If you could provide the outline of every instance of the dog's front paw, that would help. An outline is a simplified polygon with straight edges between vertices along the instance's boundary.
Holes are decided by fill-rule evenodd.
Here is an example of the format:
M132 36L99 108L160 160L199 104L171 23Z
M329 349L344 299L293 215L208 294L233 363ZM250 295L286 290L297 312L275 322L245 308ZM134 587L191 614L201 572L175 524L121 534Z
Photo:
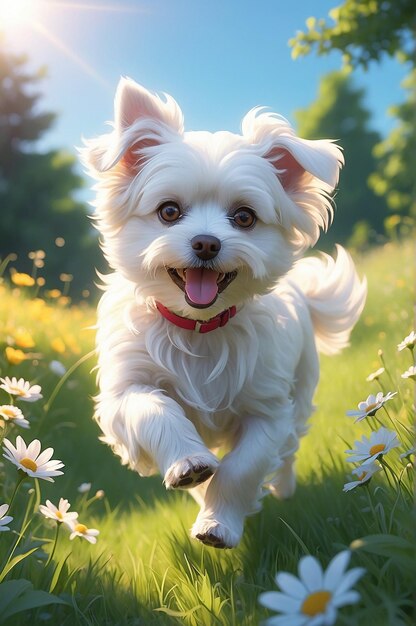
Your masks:
M213 475L219 464L218 459L210 453L207 453L182 459L173 464L167 471L164 478L164 483L167 489L190 489L204 482Z
M206 545L212 547L219 549L233 548L237 546L241 537L241 533L233 532L228 528L219 522L214 520L199 521L197 520L194 525L191 532L191 536Z

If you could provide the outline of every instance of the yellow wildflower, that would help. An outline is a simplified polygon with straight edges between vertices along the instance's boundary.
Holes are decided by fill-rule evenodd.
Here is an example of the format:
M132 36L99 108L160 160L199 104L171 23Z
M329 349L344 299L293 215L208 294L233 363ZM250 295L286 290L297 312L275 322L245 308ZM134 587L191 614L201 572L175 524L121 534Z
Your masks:
M25 273L23 273L15 272L11 274L11 279L14 284L21 287L24 286L32 286L36 283L35 282L34 278L29 275Z
M9 346L5 348L5 353L6 357L10 364L14 365L18 365L23 361L29 358L23 351L19 349L15 349Z
M60 337L56 337L51 341L51 345L52 349L61 354L65 352L66 348L64 341Z
M30 333L24 329L17 329L14 333L14 340L16 345L21 348L31 348L35 346L35 343Z
M62 295L60 290L58 289L52 289L45 292L47 296L48 296L51 298L58 298Z

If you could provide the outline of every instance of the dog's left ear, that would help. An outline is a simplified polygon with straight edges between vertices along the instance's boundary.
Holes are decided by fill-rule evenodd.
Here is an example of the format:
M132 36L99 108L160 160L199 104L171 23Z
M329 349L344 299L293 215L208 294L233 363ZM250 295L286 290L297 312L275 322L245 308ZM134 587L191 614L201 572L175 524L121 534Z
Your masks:
M312 245L319 239L320 229L326 230L332 218L333 210L331 196L338 182L340 169L344 163L342 149L331 140L307 140L297 137L290 125L283 117L267 112L262 109L253 109L244 118L242 126L243 134L249 141L258 154L264 158L273 166L279 184L279 192L276 199L276 209L281 225L287 230L292 241L302 247Z
M127 78L121 78L116 91L114 103L114 132L85 142L86 148L80 151L83 159L92 173L100 173L112 169L116 164L120 163L127 173L135 175L151 153L153 148L169 141L173 141L183 134L183 115L176 101L170 96L164 93L163 98L156 94L152 93L131 79Z

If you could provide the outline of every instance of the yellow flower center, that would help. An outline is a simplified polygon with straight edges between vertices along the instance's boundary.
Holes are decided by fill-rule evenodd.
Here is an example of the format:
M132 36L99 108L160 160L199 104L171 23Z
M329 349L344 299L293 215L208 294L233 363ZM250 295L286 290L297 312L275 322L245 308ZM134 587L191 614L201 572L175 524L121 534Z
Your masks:
M372 446L369 451L370 456L372 456L376 454L378 454L384 451L386 446L384 445L386 444L377 444L373 446Z
M367 476L367 472L364 471L361 475L358 476L358 481L363 481L366 476Z
M12 394L20 396L24 396L26 394L25 390L21 389L20 387L14 386L10 386L9 389Z
M74 529L75 531L81 533L81 534L85 534L87 532L88 528L84 524L80 524L80 523L76 525Z
M8 408L5 408L1 409L1 414L6 417L10 419L12 419L16 417L16 413L14 409Z
M378 403L375 403L367 405L367 413L369 413L375 409L377 407Z
M301 608L301 612L311 617L324 612L328 603L333 595L327 591L318 591L307 596L303 603Z
M63 519L63 517L62 513L58 510L57 512L56 510L56 517L61 520Z
M26 457L20 460L20 464L27 469L28 469L34 472L37 470L37 464L31 459Z

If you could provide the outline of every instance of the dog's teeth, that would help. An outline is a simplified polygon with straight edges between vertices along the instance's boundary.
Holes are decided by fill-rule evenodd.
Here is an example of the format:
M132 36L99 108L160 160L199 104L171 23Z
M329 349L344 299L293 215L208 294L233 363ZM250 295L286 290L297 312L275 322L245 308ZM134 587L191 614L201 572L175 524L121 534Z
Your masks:
M221 282L223 279L225 275L224 273L219 273L217 280L217 283Z
M185 275L186 271L182 269L177 269L176 271L179 276L182 280L185 280Z

